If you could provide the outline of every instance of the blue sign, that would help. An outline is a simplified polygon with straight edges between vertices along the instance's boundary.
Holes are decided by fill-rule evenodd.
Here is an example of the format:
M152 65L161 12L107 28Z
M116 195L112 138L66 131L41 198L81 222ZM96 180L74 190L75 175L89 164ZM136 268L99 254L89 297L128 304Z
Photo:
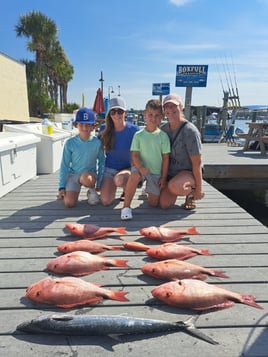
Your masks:
M152 94L155 95L168 95L170 92L170 83L154 83L152 89Z
M177 65L176 74L176 79L175 86L178 87L206 87L207 83L208 65Z

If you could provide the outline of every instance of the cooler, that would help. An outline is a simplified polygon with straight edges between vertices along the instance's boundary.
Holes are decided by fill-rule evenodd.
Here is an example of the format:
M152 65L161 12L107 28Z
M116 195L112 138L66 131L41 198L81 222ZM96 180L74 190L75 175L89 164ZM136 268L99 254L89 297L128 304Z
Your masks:
M60 129L54 128L53 134L42 134L42 127L41 123L29 123L25 124L7 124L3 126L3 131L8 132L16 132L31 133L35 135L41 140L37 144L37 174L48 174L56 172L59 169L61 161L63 149L66 139L70 137L71 133L67 131Z
M27 181L35 177L37 172L36 160L37 152L37 145L41 140L36 136L37 135L11 132L0 132L0 197L1 197Z

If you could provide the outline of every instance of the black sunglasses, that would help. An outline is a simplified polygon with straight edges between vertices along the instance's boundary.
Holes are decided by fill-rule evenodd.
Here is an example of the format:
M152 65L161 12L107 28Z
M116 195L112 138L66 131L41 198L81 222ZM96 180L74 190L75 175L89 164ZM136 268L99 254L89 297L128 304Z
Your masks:
M120 115L122 115L124 112L124 110L120 109L114 109L110 110L110 115L115 115L116 113Z

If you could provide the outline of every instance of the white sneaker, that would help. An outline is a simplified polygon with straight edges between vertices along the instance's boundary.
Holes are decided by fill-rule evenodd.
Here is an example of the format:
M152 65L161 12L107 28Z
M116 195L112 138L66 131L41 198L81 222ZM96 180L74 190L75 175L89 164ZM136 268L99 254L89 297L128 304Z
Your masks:
M100 199L99 200L99 196L94 188L90 189L89 188L87 194L88 200L88 204L91 205L96 205L98 204Z
M127 207L126 207L122 209L121 212L121 220L130 220L134 217L132 217L132 212L131 208Z

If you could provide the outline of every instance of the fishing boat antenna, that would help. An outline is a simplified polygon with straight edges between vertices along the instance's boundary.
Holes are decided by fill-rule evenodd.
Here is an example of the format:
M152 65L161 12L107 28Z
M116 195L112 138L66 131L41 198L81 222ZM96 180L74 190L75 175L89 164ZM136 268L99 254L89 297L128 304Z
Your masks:
M236 76L235 65L234 67L233 56L232 58L232 64L234 76L235 86L236 90L236 94L238 102L238 107L239 109L241 105L240 104L240 100L238 90L238 88Z
M233 107L236 108L238 106L237 101L237 97L235 92L234 89L232 78L229 65L228 66L227 58L226 61L226 66L228 73L229 78L231 86L232 99Z
M225 92L225 90L222 79L221 75L217 61L218 60L215 60L217 72L218 72L220 82L221 86L223 92Z
M227 82L227 87L228 99L226 104L227 104L227 107L230 107L230 105L228 104L229 100L231 102L231 107L233 107L234 105L233 99L230 87L229 79L228 79L226 67L224 61L223 63L223 67L225 76L226 84ZM226 96L226 91L225 94Z

